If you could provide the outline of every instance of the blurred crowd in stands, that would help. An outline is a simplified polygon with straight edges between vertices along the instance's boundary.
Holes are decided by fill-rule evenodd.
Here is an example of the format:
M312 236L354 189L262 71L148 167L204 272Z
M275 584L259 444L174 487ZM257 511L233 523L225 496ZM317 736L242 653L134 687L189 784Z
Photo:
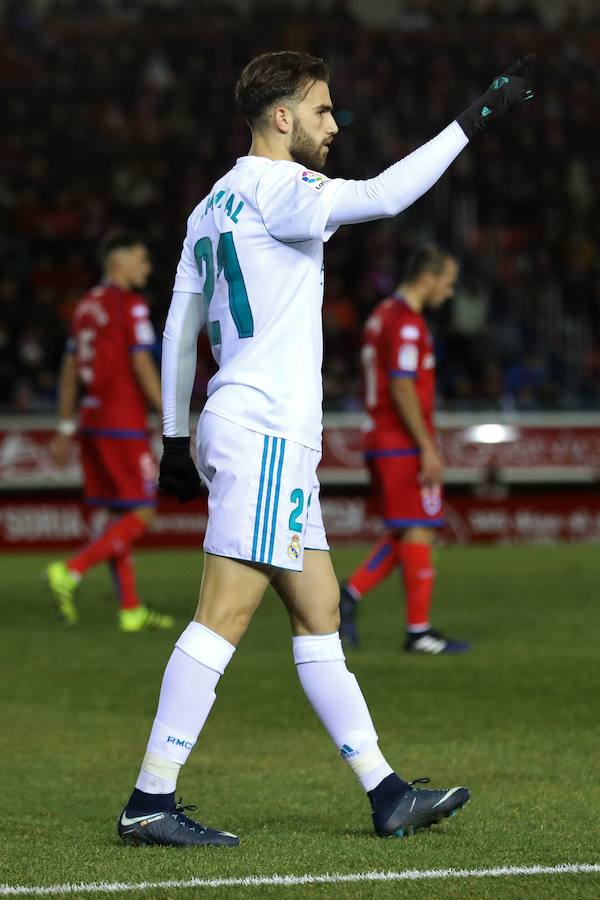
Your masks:
M406 253L419 240L436 240L458 255L463 272L455 299L433 320L439 363L440 407L447 409L509 408L522 410L592 408L600 401L600 190L598 160L597 96L600 85L600 13L582 18L573 5L549 23L532 0L411 0L398 3L393 28L359 22L345 0L310 0L293 14L285 4L210 2L118 0L5 1L0 29L0 214L0 411L51 411L55 402L57 373L74 302L99 277L93 254L98 238L116 225L137 229L149 242L156 267L149 294L159 332L164 321L188 213L234 160L249 150L248 131L234 109L231 88L247 59L267 49L303 49L323 57L330 63L332 92L340 131L326 170L333 176L364 178L374 175L437 133L487 87L492 78L524 52L538 52L535 102L468 148L434 190L397 219L342 229L327 246L324 318L326 340L325 385L327 410L360 409L360 328L373 305L397 286ZM212 363L202 352L195 401L201 404Z

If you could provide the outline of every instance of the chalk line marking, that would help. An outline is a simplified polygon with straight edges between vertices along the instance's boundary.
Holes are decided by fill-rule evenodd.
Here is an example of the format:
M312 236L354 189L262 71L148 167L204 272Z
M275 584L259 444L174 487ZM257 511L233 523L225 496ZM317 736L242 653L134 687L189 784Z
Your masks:
M366 882L390 882L444 879L494 878L544 875L587 874L600 873L600 864L563 864L551 866L509 866L481 869L444 869L368 872L356 873L255 876L205 879L169 880L162 881L69 883L49 886L0 885L0 896L45 896L90 893L94 892L111 894L120 892L165 889L278 886L287 887L322 884L348 884Z

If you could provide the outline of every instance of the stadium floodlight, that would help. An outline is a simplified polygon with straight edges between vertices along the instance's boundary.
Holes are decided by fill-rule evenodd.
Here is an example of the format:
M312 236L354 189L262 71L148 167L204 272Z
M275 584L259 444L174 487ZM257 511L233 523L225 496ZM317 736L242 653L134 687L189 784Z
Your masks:
M465 433L465 438L466 442L472 443L495 444L511 442L516 440L518 436L518 430L514 426L495 423L487 423L470 427Z

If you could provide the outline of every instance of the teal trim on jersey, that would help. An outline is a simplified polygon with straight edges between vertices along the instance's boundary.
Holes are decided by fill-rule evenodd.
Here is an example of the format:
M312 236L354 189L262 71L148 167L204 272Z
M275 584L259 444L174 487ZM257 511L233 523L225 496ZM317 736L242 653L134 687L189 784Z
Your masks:
M298 521L298 519L302 514L304 507L304 493L300 488L296 488L291 492L290 501L294 504L296 504L290 515L288 528L291 530L298 533L302 533L302 526Z
M271 564L272 562L277 520L277 516L280 493L282 472L283 468L285 449L285 439L281 439L281 448L278 469L271 525L271 535L269 548L268 563Z
M269 439L266 435L264 438L264 444L257 502L255 517L254 535L253 539L252 554L251 556L252 560L256 560L261 507L264 484L264 480L269 443Z
M270 508L273 483L273 476L275 465L275 460L277 452L278 439L273 437L273 443L270 457L267 490L265 505L265 512L263 522L263 526L261 546L259 561L265 562L269 513Z

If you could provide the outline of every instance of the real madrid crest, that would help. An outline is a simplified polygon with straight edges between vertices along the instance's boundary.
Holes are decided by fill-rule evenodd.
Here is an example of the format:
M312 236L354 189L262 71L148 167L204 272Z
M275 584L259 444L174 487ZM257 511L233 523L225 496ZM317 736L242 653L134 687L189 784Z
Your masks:
M292 559L296 560L299 559L302 549L300 537L297 535L293 535L287 549L288 556Z

